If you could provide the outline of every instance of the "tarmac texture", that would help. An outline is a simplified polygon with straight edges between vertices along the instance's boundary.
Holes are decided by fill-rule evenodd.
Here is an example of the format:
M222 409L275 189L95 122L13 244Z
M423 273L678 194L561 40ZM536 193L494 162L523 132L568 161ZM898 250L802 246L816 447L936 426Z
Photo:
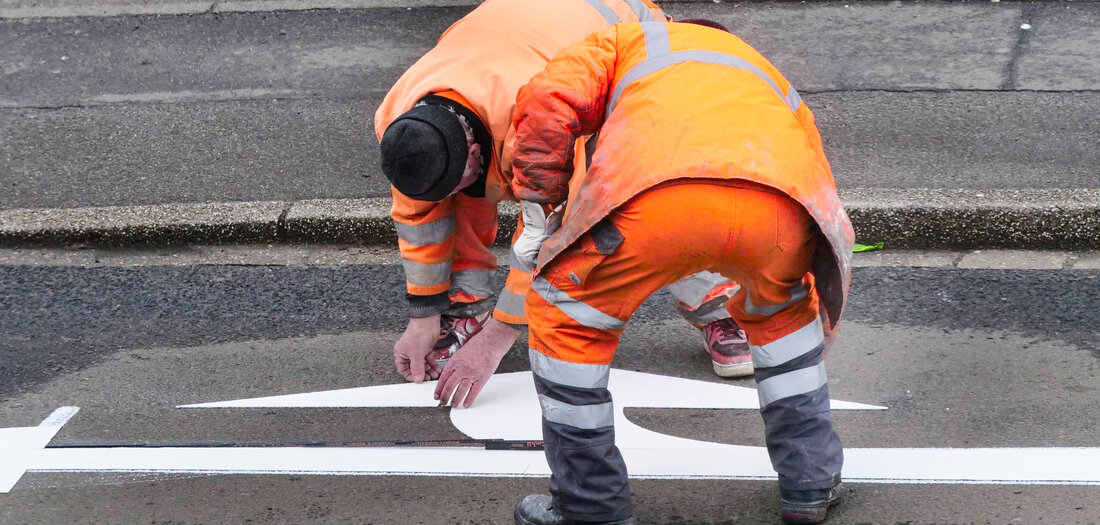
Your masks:
M229 2L105 2L93 4L104 9L132 9L112 16L75 16L78 2L6 2L0 25L0 167L0 209L16 213L0 216L0 240L6 244L43 243L163 244L270 241L270 216L250 225L163 220L162 212L187 217L188 204L327 202L336 208L352 209L368 198L387 199L388 187L379 170L372 112L390 85L472 3L304 2L250 2L248 10L233 13ZM1094 117L1100 85L1100 53L1094 28L1100 25L1100 2L825 2L670 2L665 9L676 17L708 17L724 23L770 58L800 91L815 113L839 187L859 197L844 200L865 219L856 226L861 238L897 246L955 247L995 242L1006 248L1098 248L1100 208L1090 192L1100 189L1099 125ZM365 232L328 212L310 222L317 231L273 238L282 241L389 243L393 234L382 225ZM969 214L948 214L919 191L1024 192L1024 199L1007 198L1019 212L1009 218L969 197L955 201ZM82 209L105 218L96 228L64 228L69 218L57 210ZM25 219L54 226L26 234ZM1041 202L1079 202L1069 213ZM910 215L900 218L895 204L905 194ZM120 213L134 221L117 229L118 210L102 207L128 208Z
M400 267L391 263L342 266L131 265L98 267L0 264L1 347L18 350L1 358L0 426L34 426L58 406L79 405L82 411L55 437L55 443L110 441L266 441L461 438L443 408L178 410L180 404L396 383L390 351L402 328ZM840 337L828 357L830 391L834 399L885 405L889 410L834 412L846 447L1096 447L1093 421L1100 412L1098 270L971 270L954 267L859 267ZM270 475L197 476L166 473L31 473L0 499L0 523L260 523L347 522L387 524L507 523L515 501L525 493L545 491L545 479ZM1100 513L1096 485L946 485L934 484L847 484L845 502L832 513L830 523L1095 523ZM637 512L644 523L775 523L779 494L772 482L663 480L633 482ZM656 294L631 321L614 362L617 368L716 382L696 331L676 317L668 295ZM758 446L762 445L760 416L752 410L628 409L628 418L647 429L691 439ZM501 372L527 370L525 349L517 344L502 362ZM726 383L752 387L751 379Z

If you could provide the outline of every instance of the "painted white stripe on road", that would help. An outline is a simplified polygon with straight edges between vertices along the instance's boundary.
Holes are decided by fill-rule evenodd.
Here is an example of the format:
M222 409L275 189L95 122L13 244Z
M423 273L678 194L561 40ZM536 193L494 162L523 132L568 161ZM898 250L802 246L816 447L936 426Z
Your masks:
M80 409L74 406L67 406L65 407L60 407L55 410L39 424L39 427L60 427L67 423Z
M116 448L110 449L44 448L60 426L0 429L0 492L8 492L24 471L45 472L140 472L229 474L419 475L426 476L544 477L550 473L542 451L493 451L464 447L438 448L328 448L306 447L268 448ZM624 416L623 407L724 407L753 408L755 395L749 388L612 369L609 387L616 399L615 418L617 440L633 479L722 479L775 480L766 448L697 441L661 434L634 425ZM844 475L846 481L884 483L1049 484L1100 485L1100 448L915 448L846 449ZM527 435L541 436L536 395L529 372L495 375L472 408L450 411L456 427L474 438L524 439ZM434 381L421 384L399 384L239 401L218 406L434 406ZM879 407L834 401L833 409ZM518 429L522 435L484 435L506 429Z
M140 472L222 474L472 476L481 477L550 477L543 451L490 451L466 447L443 448L323 449L305 447L278 449L50 449L43 451L38 462L28 470L34 472ZM845 449L845 482L868 483L1029 484L1054 485L1100 485L1095 467L1100 459L1100 448L1008 448L1000 449ZM710 449L621 449L632 479L695 479L776 480L765 447L725 445L721 451Z

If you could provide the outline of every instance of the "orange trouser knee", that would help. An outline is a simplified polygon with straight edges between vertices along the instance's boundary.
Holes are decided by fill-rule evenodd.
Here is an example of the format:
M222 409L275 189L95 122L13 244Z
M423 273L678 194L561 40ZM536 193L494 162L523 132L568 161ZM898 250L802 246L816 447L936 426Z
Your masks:
M532 348L553 358L575 363L610 364L625 323L653 291L702 270L716 272L742 285L726 307L744 329L752 345L764 345L811 323L818 315L817 296L809 270L816 244L812 221L801 205L784 195L742 185L698 181L664 186L644 192L613 211L606 219L544 267L534 281L525 302ZM608 253L617 238L622 241Z

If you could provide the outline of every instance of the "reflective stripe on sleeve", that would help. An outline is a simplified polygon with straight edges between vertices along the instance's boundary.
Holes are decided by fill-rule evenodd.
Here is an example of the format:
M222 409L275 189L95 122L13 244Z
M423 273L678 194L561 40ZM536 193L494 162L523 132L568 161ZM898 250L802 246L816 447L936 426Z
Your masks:
M496 309L508 315L520 318L525 318L525 311L524 306L525 296L516 294L505 288L500 291L500 295L496 305Z
M757 388L760 406L763 409L774 401L815 391L825 385L827 380L824 361L814 366L796 370L775 376L759 382Z
M623 330L627 323L602 312L591 306L572 298L566 293L554 287L543 276L538 276L532 282L532 289L545 300L559 309L568 316L582 325L587 327L605 330Z
M609 25L613 25L619 23L621 20L611 7L608 6L599 0L585 0L589 5L596 9Z
M631 68L620 80L613 91L606 108L605 115L610 115L627 86L637 80L662 69L685 62L697 62L728 66L751 72L766 82L777 94L791 111L797 111L803 100L792 85L787 92L783 92L775 81L766 73L755 65L739 57L715 51L701 50L692 50L669 53L667 27L662 22L642 23L649 58Z
M438 220L429 223L418 225L408 225L394 220L395 227L398 237L413 246L422 246L433 244L441 243L454 233L455 227L455 218L453 213Z
M529 357L533 374L538 376L548 381L576 388L606 388L608 384L610 365L573 363L552 358L533 349L529 349Z
M449 282L450 277L451 261L446 261L435 264L421 264L403 258L402 262L405 273L406 281L414 286L426 287L434 286Z
M470 269L454 272L451 276L451 280L452 288L456 288L473 296L478 297L489 297L495 292L491 282L495 271L477 269Z
M571 405L544 395L539 396L543 418L548 421L577 428L590 430L612 426L614 422L614 411L612 402L589 405Z
M527 273L532 273L532 268L521 261L516 254L513 248L509 250L509 264L510 268L514 268Z
M751 292L747 292L745 296L745 310L748 314L767 316L771 316L804 299L807 295L808 291L802 283L800 283L790 289L790 296L789 300L777 305L759 306L753 304L751 298Z
M654 21L650 8L641 0L625 0L637 17L640 22L649 22Z
M823 325L821 320L818 316L812 322L790 334L770 343L760 346L750 346L754 365L759 368L773 367L786 363L811 351L824 342Z

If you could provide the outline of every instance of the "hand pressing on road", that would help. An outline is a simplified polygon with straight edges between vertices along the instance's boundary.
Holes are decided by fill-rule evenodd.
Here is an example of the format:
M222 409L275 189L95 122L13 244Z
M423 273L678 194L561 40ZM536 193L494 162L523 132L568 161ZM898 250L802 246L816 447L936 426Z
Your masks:
M441 315L436 315L420 318L411 318L405 331L395 344L394 349L394 361L397 372L408 381L420 383L427 378L435 379L439 376L440 368L434 363L426 363L426 356L432 351L433 346L439 337Z
M481 332L474 336L457 352L452 356L440 375L435 392L435 399L440 401L440 405L469 408L497 368L501 360L520 334L520 330L491 318Z

